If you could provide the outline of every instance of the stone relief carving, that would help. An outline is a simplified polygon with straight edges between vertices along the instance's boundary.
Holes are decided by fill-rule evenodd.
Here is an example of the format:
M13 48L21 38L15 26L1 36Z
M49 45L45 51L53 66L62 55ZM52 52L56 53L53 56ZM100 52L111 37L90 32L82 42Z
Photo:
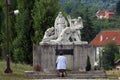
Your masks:
M44 36L41 42L40 41L40 45L41 43L45 43L60 44L60 43L67 44L73 43L80 44L87 44L87 42L85 41L81 41L81 34L80 29L84 28L83 27L83 24L82 19L83 18L79 17L76 19L71 19L70 15L67 16L67 18L67 20L66 19L65 18L62 14L62 12L59 12L59 13L55 20L54 27L48 28L45 32ZM68 27L68 23L69 22L70 27L69 25Z

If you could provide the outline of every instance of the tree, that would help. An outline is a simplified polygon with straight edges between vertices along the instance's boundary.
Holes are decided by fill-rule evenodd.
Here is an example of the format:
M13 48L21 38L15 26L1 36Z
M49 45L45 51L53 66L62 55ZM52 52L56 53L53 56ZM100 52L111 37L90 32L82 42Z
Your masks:
M84 26L83 24L84 28L80 31L82 31L82 36L83 36L82 40L85 41L86 41L90 42L95 36L95 31L93 27L93 25L90 18L89 17L88 8L87 10L86 8L86 13L88 13L88 14L85 15L84 22Z
M34 44L40 44L38 43L42 40L45 30L53 26L54 26L54 22L55 18L58 13L59 7L59 0L35 0L34 7L32 13L34 28L34 35L33 40Z
M115 54L115 57L114 62L116 62L119 58L120 60L120 52L119 52ZM118 48L118 50L119 50L119 49Z
M10 45L9 49L10 47L10 53L12 61L14 59L13 54L13 44L12 44L16 36L16 30L15 29L16 17L18 15L12 14L8 16L9 18L7 19L9 19L8 23L9 33L9 47ZM10 0L9 10L8 11L10 12L16 9L17 4L17 0Z
M32 29L33 31L32 26L32 22L31 11L33 7L34 0L17 0L17 9L21 10L20 11L19 15L16 16L16 25L15 23L16 36L13 42L14 49L13 54L14 59L16 62L20 62L25 63L32 64L32 38L31 40L32 33Z
M0 0L0 45L1 53L0 51L0 56L2 59L4 55L5 57L5 53L6 49L5 51L6 47L5 49L6 45L6 41L5 34L6 34L5 27L5 13L4 15L5 11L5 9L4 5L5 7L4 2L3 0Z
M3 26L2 25L2 15L1 12L2 14L2 9L0 5L0 26ZM0 49L1 49L2 37L1 29L3 28L0 27Z
M120 0L119 0L116 5L116 14L120 16Z
M91 69L91 65L89 56L87 56L87 62L86 67L86 71L90 71Z
M2 34L0 29L0 60L2 56ZM0 21L0 25L1 27L1 23ZM1 17L0 20L2 20Z
M114 66L115 53L118 53L119 51L119 50L115 44L114 42L109 42L111 43L107 43L103 49L102 56L102 66L105 70L109 70L114 68L115 64Z

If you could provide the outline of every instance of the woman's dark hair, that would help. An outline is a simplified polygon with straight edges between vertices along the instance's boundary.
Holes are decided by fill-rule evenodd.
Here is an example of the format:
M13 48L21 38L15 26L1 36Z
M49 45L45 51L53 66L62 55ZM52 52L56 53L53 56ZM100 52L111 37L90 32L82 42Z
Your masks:
M63 55L63 54L62 50L59 54L62 55Z

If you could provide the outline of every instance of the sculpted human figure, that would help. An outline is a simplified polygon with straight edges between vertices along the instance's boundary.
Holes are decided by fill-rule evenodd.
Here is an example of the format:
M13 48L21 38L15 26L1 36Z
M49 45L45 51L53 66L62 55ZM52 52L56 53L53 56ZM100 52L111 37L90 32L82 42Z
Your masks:
M71 31L70 27L66 27L60 34L56 40L51 40L51 42L57 43L66 42L70 42L69 39L71 35Z
M45 32L44 36L42 40L42 44L44 42L48 42L53 39L56 39L56 35L54 35L55 33L55 28L53 27L49 28L45 31Z
M62 12L59 12L58 16L56 17L54 26L55 28L55 35L59 36L59 35L66 26L67 28L67 21L62 14Z
M53 43L51 44L59 43L57 44L62 43L67 43L65 44L73 42L76 43L87 43L84 41L85 42L81 41L81 34L80 29L84 28L83 27L83 25L82 18L80 17L73 19L72 20L70 16L67 16L68 21L70 26L68 28L67 23L67 21L62 14L62 12L59 12L59 13L55 20L54 27L48 28L46 31L41 43Z
M50 42L50 40L56 40L64 28L67 27L67 21L62 14L62 12L59 12L59 13L55 20L54 27L48 28L45 33L41 43L48 42Z
M81 34L80 29L84 28L83 27L83 25L82 18L80 17L77 18L79 19L76 19L73 25L72 27L71 25L72 34L71 39L72 37L73 41L81 41Z
M71 16L69 15L68 14L67 18L70 25L70 27L74 26L74 24L76 20L77 19L71 19Z
M83 25L81 17L79 17L76 19L71 19L69 15L68 20L70 24L70 27L66 27L64 30L63 29L61 33L56 40L52 40L52 42L58 43L63 42L72 42L68 39L70 39L71 36L73 42L76 42L74 41L79 42L81 41L80 29L84 28L83 27ZM73 22L72 23L72 21L73 21Z

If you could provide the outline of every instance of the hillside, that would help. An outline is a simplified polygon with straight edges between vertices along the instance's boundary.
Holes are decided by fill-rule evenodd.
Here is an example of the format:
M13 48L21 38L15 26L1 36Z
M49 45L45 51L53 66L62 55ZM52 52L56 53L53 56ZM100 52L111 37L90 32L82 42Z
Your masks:
M119 0L60 0L60 2L65 3L66 2L77 1L78 2L91 4L92 3L97 3L101 2L106 3L115 3Z
M64 6L69 4L72 3L71 6L75 5L78 6L79 5L90 6L102 9L102 8L107 9L114 9L116 4L118 0L60 0L60 1L62 8L66 8Z

